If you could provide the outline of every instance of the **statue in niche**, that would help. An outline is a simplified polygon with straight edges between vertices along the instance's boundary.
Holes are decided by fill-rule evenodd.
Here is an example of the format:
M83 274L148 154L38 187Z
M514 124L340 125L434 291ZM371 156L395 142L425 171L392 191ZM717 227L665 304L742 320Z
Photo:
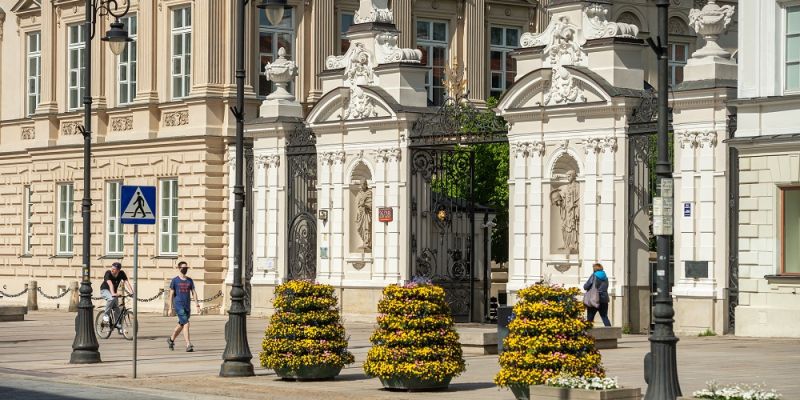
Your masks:
M578 183L576 181L576 173L573 169L566 172L568 183L556 189L551 192L551 200L552 204L559 208L563 246L561 249L567 250L569 253L578 252L578 242L580 219L580 195Z
M372 240L371 234L372 228L372 192L367 183L366 180L362 180L360 190L356 197L356 207L357 205L356 222L357 232L363 243L363 248L364 252L371 252Z

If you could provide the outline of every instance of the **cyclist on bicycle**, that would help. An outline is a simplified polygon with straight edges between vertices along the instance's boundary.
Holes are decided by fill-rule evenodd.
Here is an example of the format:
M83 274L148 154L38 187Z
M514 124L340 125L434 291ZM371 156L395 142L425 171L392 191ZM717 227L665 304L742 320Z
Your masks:
M110 269L106 271L100 288L102 297L106 300L105 314L104 319L109 318L109 321L113 315L111 312L118 313L118 308L117 297L119 296L118 289L120 282L124 281L128 290L131 295L135 294L126 274L122 270L122 265L118 262L113 262ZM117 326L113 328L121 329L121 326Z

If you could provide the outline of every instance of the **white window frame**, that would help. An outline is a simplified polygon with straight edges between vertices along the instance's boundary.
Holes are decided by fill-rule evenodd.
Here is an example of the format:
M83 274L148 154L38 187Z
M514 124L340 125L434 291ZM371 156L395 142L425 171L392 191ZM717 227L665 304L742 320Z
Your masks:
M83 23L72 24L67 26L68 46L67 62L68 66L67 79L67 85L68 89L67 96L67 107L68 111L74 111L83 108L83 97L85 93L86 81L85 73L86 69L84 58L85 50L85 28ZM77 65L72 65L73 53L75 53ZM73 74L77 77L77 82L72 82ZM75 93L74 98L71 94ZM73 98L76 100L73 104Z
M120 20L125 26L132 41L128 42L122 54L117 57L118 64L117 68L118 86L118 105L124 105L131 104L135 99L137 87L137 52L138 18L138 14L132 14L124 17ZM122 59L125 55L125 60Z
M256 43L256 51L258 55L257 65L259 69L258 88L257 93L259 98L264 98L272 92L275 88L271 81L265 81L268 86L266 94L262 93L262 79L264 79L263 70L261 66L261 58L264 57L270 58L272 63L278 56L279 44L277 38L279 34L289 34L291 48L286 49L286 58L291 60L296 52L295 20L294 18L295 14L293 8L287 8L284 12L284 22L288 17L289 26L280 26L276 27L269 25L264 25L266 18L263 13L259 12L259 43ZM272 41L272 48L270 52L261 52L260 45L260 36L263 34L268 34L273 36ZM294 93L294 82L288 82L287 89L290 93ZM285 15L288 11L289 15Z
M120 181L108 181L106 184L106 225L105 243L106 255L122 255L124 251L123 228L120 219L121 188L123 183Z
M522 28L513 26L495 25L490 25L487 37L487 41L489 45L487 68L488 73L487 78L488 95L491 96L493 91L500 91L500 95L509 89L506 84L506 76L509 71L508 65L506 63L508 58L506 54L519 48L519 43L512 45L507 45L507 37L506 37L508 30L517 30L517 43L522 33ZM503 56L501 70L495 70L491 69L491 52L503 52ZM503 29L503 35L502 39L503 45L491 44L491 30L494 28ZM501 87L498 88L492 87L492 74L498 72L502 73ZM499 94L497 97L499 100Z
M426 67L429 67L426 77L425 89L429 100L435 105L440 105L446 95L442 82L434 85L433 78L433 70L432 66L433 60L433 48L443 48L445 51L446 59L443 68L448 69L450 57L450 42L451 38L450 31L450 25L449 21L432 19L417 19L414 28L414 35L416 42L416 47L424 47L427 54L428 54ZM434 24L444 24L446 37L444 41L433 39L433 28ZM427 23L429 31L429 39L421 39L417 38L417 26L421 23ZM434 88L441 88L443 99L434 99Z
M30 116L34 114L39 103L40 103L41 86L41 31L33 31L26 34L26 115ZM36 72L31 74L32 69ZM35 37L35 42L31 42Z
M177 231L178 221L178 178L166 178L159 180L159 229L158 244L159 254L171 256L178 255ZM168 236L168 246L164 246L164 236Z
M191 70L192 66L191 57L192 33L192 7L188 5L172 8L170 14L170 26L171 30L170 41L170 49L171 61L169 66L170 70L170 91L172 99L176 100L185 98L190 94L192 82L192 75ZM181 26L175 26L175 18L177 13L181 13ZM176 40L180 40L182 52L177 54L175 46ZM180 89L176 90L176 85L180 81Z
M57 207L58 214L57 217L57 232L56 245L57 249L56 253L59 255L73 255L74 233L74 218L73 214L74 194L74 187L73 183L61 183L57 185L58 190ZM62 238L64 239L62 246Z
M781 69L780 74L781 78L781 92L785 95L796 94L800 93L800 85L798 88L792 89L787 88L788 80L787 74L788 58L787 50L788 34L788 16L790 8L800 7L800 1L787 1L781 4L781 22L777 25L781 27L780 34L781 39L780 44L781 47L778 53L781 54Z
M23 236L23 255L29 255L32 253L33 225L33 216L32 205L33 201L32 196L32 190L30 185L25 185L23 192L23 205L24 213L23 230L24 228Z
M669 84L671 88L681 83L685 80L685 68L690 57L690 51L691 49L689 43L679 41L669 42L669 45L671 54L668 60L669 78ZM676 54L675 50L675 46L681 46L685 47L685 61L677 61L674 59ZM676 67L682 67L684 72L684 76L682 82L676 82Z

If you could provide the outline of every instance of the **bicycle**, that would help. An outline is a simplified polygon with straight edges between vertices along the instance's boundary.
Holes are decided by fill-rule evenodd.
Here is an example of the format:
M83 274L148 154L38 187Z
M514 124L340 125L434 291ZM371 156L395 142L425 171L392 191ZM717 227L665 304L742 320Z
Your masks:
M105 320L104 316L108 315L105 311L105 307L98 307L102 309L97 314L95 320L95 330L98 337L105 339L109 338L114 329L118 329L119 333L127 340L133 340L133 331L132 312L125 307L125 297L131 297L126 295L117 297L122 300L115 317L113 309L110 311L109 320Z

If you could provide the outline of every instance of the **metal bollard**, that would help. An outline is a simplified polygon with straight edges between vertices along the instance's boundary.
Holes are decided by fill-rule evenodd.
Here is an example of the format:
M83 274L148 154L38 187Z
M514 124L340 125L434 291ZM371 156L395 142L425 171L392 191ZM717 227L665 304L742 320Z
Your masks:
M163 299L163 309L162 316L169 317L169 311L171 298L170 297L170 280L165 280L164 287L164 293L162 297Z
M38 283L34 280L27 285L28 289L27 307L28 311L38 311Z
M502 306L497 308L497 324L498 354L502 354L504 350L504 339L508 336L509 332L508 325L511 321L513 317L513 307L507 306Z
M79 285L77 281L70 283L70 300L68 308L68 312L77 312L78 308L79 296L80 295L79 290Z

